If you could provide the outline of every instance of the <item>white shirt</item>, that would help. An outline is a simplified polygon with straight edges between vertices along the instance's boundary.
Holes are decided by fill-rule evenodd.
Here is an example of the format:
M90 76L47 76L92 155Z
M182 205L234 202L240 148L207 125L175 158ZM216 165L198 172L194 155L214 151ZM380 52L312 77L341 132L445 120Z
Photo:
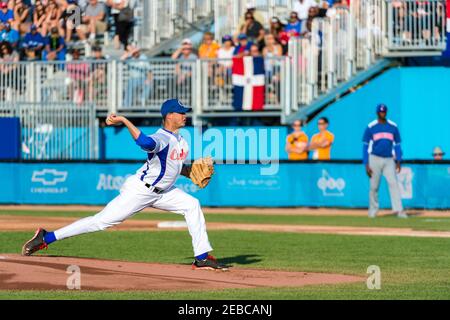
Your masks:
M225 66L223 67L231 68L232 66L232 60L234 52L234 46L233 46L228 50L224 49L226 48L221 47L218 51L217 53L218 59L226 59L229 61L219 61L219 64Z
M149 136L156 141L156 148L151 151L145 150L148 154L148 160L136 173L137 177L142 181L160 189L166 190L167 189L174 185L181 172L183 165L186 161L189 150L186 140L179 134L174 134L162 128L155 133Z
M303 0L303 4L302 2L301 4L299 0L295 0L292 10L293 11L297 12L298 16L298 17L300 20L304 20L308 18L308 12L310 8L310 7L317 6L317 3L313 0Z

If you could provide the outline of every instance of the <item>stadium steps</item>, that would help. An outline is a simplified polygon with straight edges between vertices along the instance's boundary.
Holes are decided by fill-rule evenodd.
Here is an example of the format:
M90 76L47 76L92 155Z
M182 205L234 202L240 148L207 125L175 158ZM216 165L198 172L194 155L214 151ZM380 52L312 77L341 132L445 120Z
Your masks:
M289 116L284 119L283 123L291 123L297 119L310 119L330 105L344 96L352 93L354 88L362 85L367 81L378 76L382 73L395 66L398 65L397 61L388 59L381 59L368 68L359 72L348 81L340 84L329 92L321 96L308 105L304 106L300 106L298 111Z
M185 22L179 24L186 26L184 29L180 27L180 31L175 35L169 39L163 39L160 43L156 45L151 48L144 50L145 54L149 57L167 56L177 49L184 38L188 38L192 40L195 46L200 43L204 32L213 31L214 22L214 18L211 14L210 16L200 18L200 19L192 23ZM180 21L185 18L179 17Z

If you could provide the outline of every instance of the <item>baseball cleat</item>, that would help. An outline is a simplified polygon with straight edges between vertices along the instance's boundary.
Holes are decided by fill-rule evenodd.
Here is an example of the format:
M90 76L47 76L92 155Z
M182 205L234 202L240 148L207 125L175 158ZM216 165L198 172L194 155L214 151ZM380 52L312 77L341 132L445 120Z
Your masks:
M407 219L408 217L407 213L406 213L402 211L401 213L400 211L397 215L397 217L403 219Z
M22 255L27 256L29 256L36 252L45 248L46 250L48 247L44 240L44 237L47 232L47 231L41 228L39 228L31 239L25 243L22 249Z
M218 262L214 256L208 255L207 259L201 260L195 259L192 265L192 269L197 270L195 269L212 270L216 270L227 271L228 267Z

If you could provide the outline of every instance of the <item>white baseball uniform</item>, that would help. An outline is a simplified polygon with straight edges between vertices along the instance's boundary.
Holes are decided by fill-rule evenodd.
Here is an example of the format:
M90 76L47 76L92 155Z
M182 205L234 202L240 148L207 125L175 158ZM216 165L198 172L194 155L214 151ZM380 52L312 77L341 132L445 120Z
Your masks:
M151 136L156 143L156 147L153 151L145 150L148 155L146 163L132 176L127 179L121 189L119 195L115 198L101 211L96 215L79 220L54 232L57 240L92 232L103 230L118 224L147 207L152 207L184 215L191 236L195 257L213 250L208 239L204 216L198 200L185 192L173 186L181 172L188 153L188 144L181 135L172 133L162 128Z

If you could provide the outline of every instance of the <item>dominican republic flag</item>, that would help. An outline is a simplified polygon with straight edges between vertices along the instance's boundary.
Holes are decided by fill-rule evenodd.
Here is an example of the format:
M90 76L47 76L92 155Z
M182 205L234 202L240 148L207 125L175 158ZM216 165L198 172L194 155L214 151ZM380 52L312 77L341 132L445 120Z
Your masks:
M247 57L233 58L232 74L233 94L233 106L235 110L262 110L264 106L265 92L265 74L264 61L263 57L255 57L245 56Z

